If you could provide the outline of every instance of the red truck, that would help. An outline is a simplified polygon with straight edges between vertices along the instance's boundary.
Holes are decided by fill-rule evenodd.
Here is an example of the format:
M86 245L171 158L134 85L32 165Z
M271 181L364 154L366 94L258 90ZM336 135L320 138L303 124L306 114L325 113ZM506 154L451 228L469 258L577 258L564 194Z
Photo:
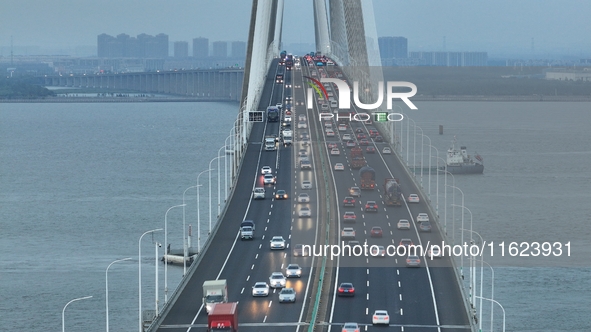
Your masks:
M354 169L359 169L365 166L366 166L366 162L363 156L363 150L359 147L355 147L351 149L350 158L351 156L351 168Z
M223 331L236 332L238 331L238 321L237 302L230 302L228 303L222 303L216 304L208 316L208 332L219 332Z
M363 190L374 190L375 188L375 170L368 166L366 166L361 168L359 174L360 174L361 182L360 188Z

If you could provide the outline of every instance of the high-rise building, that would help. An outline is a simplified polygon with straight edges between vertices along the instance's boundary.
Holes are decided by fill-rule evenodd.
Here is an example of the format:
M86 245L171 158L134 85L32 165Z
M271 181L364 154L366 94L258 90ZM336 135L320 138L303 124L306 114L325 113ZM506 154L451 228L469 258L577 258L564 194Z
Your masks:
M198 37L193 39L193 57L201 59L207 58L209 55L209 39L201 37Z
M378 37L378 43L380 51L380 57L383 59L391 59L395 58L399 59L408 57L408 42L407 38L403 37Z
M184 41L178 41L174 42L174 57L177 58L187 58L188 56L188 42Z
M136 37L132 37L123 33L114 37L104 34L99 35L97 38L97 54L99 57L122 58L164 58L168 56L168 35L160 34L155 37L147 34L141 34Z
M212 56L216 58L226 58L228 55L228 43L224 41L216 41L212 43L213 49Z
M246 55L246 43L241 41L235 41L231 43L231 57L234 58L244 58Z

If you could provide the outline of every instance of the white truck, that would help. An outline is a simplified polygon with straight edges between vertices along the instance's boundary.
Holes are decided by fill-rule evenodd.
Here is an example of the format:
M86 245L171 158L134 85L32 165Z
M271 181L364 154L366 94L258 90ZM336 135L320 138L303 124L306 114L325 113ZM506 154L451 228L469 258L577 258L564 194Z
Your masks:
M276 150L276 138L273 136L266 136L264 142L265 150L268 151L272 151Z
M293 132L290 130L283 130L282 133L282 139L284 146L290 145L292 144L293 136Z
M241 240L253 240L254 236L254 231L252 227L248 226L243 226L242 228L241 226L240 232Z
M227 290L227 282L224 278L223 280L208 280L204 281L203 286L203 305L205 306L207 313L211 312L214 306L219 303L228 303Z

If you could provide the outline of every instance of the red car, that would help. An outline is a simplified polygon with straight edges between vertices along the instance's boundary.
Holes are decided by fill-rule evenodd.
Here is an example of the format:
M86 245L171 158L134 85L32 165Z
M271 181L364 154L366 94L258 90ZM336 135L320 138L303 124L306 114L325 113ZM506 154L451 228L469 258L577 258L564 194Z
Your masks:
M356 220L356 216L355 212L347 211L349 212L345 212L343 216L343 221L346 222L353 222L353 224Z
M361 133L357 134L357 139L361 140L362 139L367 139L367 137L364 133Z
M372 211L373 212L377 212L378 210L378 206L376 202L374 201L368 201L365 206L365 211L368 212Z
M361 146L365 146L369 145L369 141L366 139L362 139L359 141L359 145Z
M368 146L366 149L366 153L368 153L372 154L376 152L376 150L374 146Z
M337 148L337 143L333 142L329 142L327 146L329 150L330 149Z
M352 197L345 197L343 201L343 204L346 208L347 206L351 207L354 207L356 202L354 198Z
M381 228L382 227L377 226L373 226L371 230L371 237L381 237L383 236L383 232Z

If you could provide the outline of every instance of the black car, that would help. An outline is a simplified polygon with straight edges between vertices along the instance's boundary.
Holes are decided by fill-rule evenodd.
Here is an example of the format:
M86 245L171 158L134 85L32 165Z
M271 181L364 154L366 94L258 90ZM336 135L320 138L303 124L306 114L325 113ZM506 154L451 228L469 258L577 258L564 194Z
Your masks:
M368 201L365 206L365 211L368 212L377 212L378 210L378 206L376 202L374 201Z
M431 232L432 227L430 223L431 222L426 221L425 222L421 222L419 227L420 231L425 232Z
M383 142L383 137L381 135L377 135L376 137L375 135L374 141L377 142Z
M338 296L354 296L355 294L355 289L352 283L341 283L338 289Z
M354 207L356 202L355 203L355 199L352 197L345 197L343 201L343 205L346 207Z

